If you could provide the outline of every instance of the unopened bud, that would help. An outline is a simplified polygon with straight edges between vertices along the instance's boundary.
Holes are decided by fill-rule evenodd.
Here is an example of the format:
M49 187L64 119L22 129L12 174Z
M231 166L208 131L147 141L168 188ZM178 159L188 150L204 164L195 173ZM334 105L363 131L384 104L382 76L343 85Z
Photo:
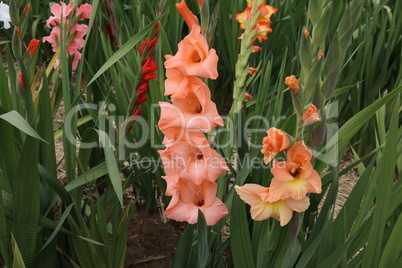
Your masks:
M23 10L24 13L27 14L29 13L30 9L30 5L29 4L25 6Z
M285 83L294 94L296 94L298 92L300 84L298 79L293 75L286 77L285 82Z
M258 53L262 50L262 47L256 46L252 46L251 51L253 54Z
M305 26L304 28L303 26L303 34L306 39L308 38L310 33Z
M250 93L245 93L243 101L244 100L246 102L250 101L254 98L253 97Z
M23 76L22 72L19 72L18 75L18 82L20 86L24 91L25 89L25 85Z
M324 51L322 50L321 49L318 53L318 60L321 60L324 56Z
M250 76L253 76L256 72L257 74L257 69L253 68L254 67L249 67L249 68L248 72Z

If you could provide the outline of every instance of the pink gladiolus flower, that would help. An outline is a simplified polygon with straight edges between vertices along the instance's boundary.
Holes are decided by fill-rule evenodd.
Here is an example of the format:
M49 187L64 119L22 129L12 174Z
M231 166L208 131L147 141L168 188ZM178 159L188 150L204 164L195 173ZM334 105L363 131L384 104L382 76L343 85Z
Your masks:
M209 50L207 42L204 36L200 32L200 25L193 24L190 34L183 39L178 45L178 51L176 55L165 61L165 66L167 69L174 68L186 76L194 75L196 76L214 79L218 77L217 67L218 57L214 49Z
M205 181L205 180L214 181L224 172L228 170L225 159L209 146L208 140L202 135L192 138L197 143L195 144L189 143L187 140L180 141L164 150L157 151L161 156L164 167L166 173L177 171L182 179L190 180L194 183L198 185Z
M80 17L80 20L89 19L91 14L92 6L89 4L82 4L81 6L77 8L76 13L76 15Z
M280 221L280 225L283 226L287 224L292 217L292 211L301 212L306 210L309 206L309 198L305 196L300 200L295 200L290 198L286 198L281 200L273 197L270 192L270 188L267 188L257 184L246 184L240 187L236 185L235 189L238 194L243 201L251 206L250 212L253 220L261 221L272 217Z
M54 16L48 17L50 18L46 21L46 25L49 29L52 26L60 25L61 21L66 25L68 22L67 18L73 10L75 8L71 5L67 5L63 2L59 2L62 4L59 4L55 3L51 8L51 12Z
M60 27L58 26L54 26L56 27L53 27L51 32L49 36L43 37L43 42L48 42L51 44L53 53L54 52L57 52L58 47L58 43L60 39Z
M170 203L165 212L166 216L177 221L186 221L191 224L197 223L198 219L198 212L199 208L203 212L207 225L210 226L214 225L221 219L228 214L228 210L224 203L216 197L217 184L207 180L198 186L191 181L185 180L179 180L179 185Z
M272 196L279 199L290 198L300 200L304 198L307 193L321 193L321 179L318 173L313 168L310 162L312 157L311 151L305 147L303 141L298 141L287 151L287 157L289 161L283 162L274 161L274 165L270 172L274 175L270 187Z

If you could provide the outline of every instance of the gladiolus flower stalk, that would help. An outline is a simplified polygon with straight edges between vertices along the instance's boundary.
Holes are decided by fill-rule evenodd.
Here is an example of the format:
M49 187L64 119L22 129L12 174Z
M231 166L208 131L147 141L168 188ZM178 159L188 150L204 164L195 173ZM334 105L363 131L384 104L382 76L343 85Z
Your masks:
M214 225L228 213L226 206L216 197L217 189L216 179L224 172L228 170L225 160L214 150L210 147L204 133L210 131L218 125L223 126L223 121L218 115L215 103L211 102L211 93L207 85L198 77L216 79L218 75L217 70L218 58L214 49L209 49L206 39L200 32L200 26L192 23L191 33L178 44L179 49L175 56L166 55L165 67L166 67L165 95L171 95L171 103L160 102L161 110L161 117L158 123L159 128L165 136L163 143L167 149L158 151L161 156L166 176L162 177L167 183L166 195L172 198L165 212L167 217L179 221L186 221L191 224L198 223L198 211L201 210L208 226Z

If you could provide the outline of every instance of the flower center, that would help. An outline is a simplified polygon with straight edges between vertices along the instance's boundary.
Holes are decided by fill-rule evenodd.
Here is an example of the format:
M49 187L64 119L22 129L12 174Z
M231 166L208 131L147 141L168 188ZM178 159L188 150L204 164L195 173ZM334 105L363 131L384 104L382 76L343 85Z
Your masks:
M298 169L294 168L293 167L290 171L290 173L293 177L297 177L297 176L299 173Z
M195 203L193 204L199 207L202 207L204 204L204 200L202 196L201 196L199 192L196 194L196 198L193 203Z
M190 56L191 60L194 62L201 62L201 58L199 54L196 50L193 50Z
M198 160L202 160L203 158L203 153L201 152L197 152L196 155L196 159Z

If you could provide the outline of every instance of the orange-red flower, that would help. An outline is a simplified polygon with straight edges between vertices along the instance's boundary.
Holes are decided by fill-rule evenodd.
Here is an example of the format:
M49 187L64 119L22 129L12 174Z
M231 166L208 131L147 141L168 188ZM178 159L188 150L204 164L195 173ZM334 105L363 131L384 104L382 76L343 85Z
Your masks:
M312 123L320 120L320 117L318 113L317 114L317 109L315 105L311 104L308 109L307 109L303 115L302 119L303 119L304 124L310 124Z
M321 193L321 179L318 173L313 168L311 163L312 153L304 144L302 140L294 144L287 152L287 159L290 161L282 162L274 161L273 169L272 167L270 172L274 175L270 187L272 196L279 199L291 198L297 200L303 199L307 193Z
M217 67L218 57L214 49L209 49L208 44L204 36L200 32L200 25L193 24L190 34L183 39L178 45L178 51L176 55L172 57L168 55L168 59L165 63L165 67L169 69L173 68L180 72L186 76L196 76L214 79L218 77Z
M252 41L258 39L260 43L261 43L268 38L267 34L273 31L270 27L271 19L270 21L271 16L277 12L277 9L271 6L267 5L261 5L258 9L261 15L256 21L255 25L252 27L258 31L255 37ZM251 22L251 16L252 2L248 2L248 7L241 13L237 14L235 18L240 24L240 29L246 29L247 24ZM241 37L238 39L242 39L242 35Z
M27 50L28 52L31 57L34 56L37 50L40 43L40 40L34 39L32 39L29 44L27 48Z
M289 138L287 134L283 131L273 127L267 131L267 136L263 138L263 147L260 152L264 154L264 163L267 164L275 157L275 155L281 151L286 150L289 146Z
M197 24L198 26L198 19L190 10L186 4L187 3L183 0L181 2L176 4L176 7L179 12L190 29L191 29L194 24Z
M278 199L273 197L270 192L270 188L264 187L260 185L256 184L246 184L240 187L236 185L235 189L238 194L243 201L251 206L250 212L252 219L260 221L272 217L280 221L280 225L283 226L287 224L292 217L292 211L303 212L308 208L309 204L309 198L305 196L305 197L299 200L295 200L290 198Z
M286 86L288 86L291 91L296 94L298 92L300 85L299 80L293 75L286 77L285 82Z

